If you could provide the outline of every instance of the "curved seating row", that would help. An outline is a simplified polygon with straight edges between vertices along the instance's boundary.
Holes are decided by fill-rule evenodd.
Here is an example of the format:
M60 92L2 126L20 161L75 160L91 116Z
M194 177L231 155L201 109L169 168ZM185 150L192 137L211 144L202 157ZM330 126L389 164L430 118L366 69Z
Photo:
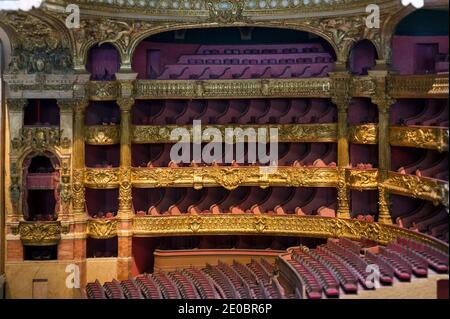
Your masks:
M134 123L138 125L192 125L194 120L200 120L203 125L255 124L308 124L327 123L336 122L336 108L327 99L294 99L282 100L278 99L276 100L214 100L200 101L196 100L190 101L167 100L156 103L151 103L150 108L147 102L139 102L133 109L134 119Z
M86 296L91 299L182 299L217 299L228 298L259 299L302 298L319 299L323 297L335 298L343 294L356 294L360 288L373 290L379 288L366 282L368 266L377 265L380 272L379 280L381 285L395 285L394 278L404 281L410 281L412 277L428 277L428 267L439 273L448 273L448 255L426 244L401 237L385 246L379 246L367 243L354 242L344 238L336 239L328 239L327 243L311 249L302 246L290 249L289 253L280 255L276 266L263 258L259 260L253 259L247 264L234 261L231 265L219 261L217 265L207 264L203 269L190 267L169 272L158 271L152 274L143 274L120 283L115 280L102 285L97 281L86 285ZM291 281L292 277L286 271L294 273L300 280L302 287ZM288 268L280 267L282 263L289 264Z
M175 150L172 144L153 144L148 148L143 151L141 147L133 148L133 159L135 167L146 167L150 168L159 167L167 167L174 168L192 166L190 167L211 166L260 166L269 165L269 160L274 157L277 159L276 164L278 166L313 167L336 167L337 153L337 143L278 143L277 149L273 148L270 144L260 144L240 143L232 145L226 145L222 143L196 144L184 144L180 143ZM182 149L189 156L177 159L178 163L172 160L172 152ZM197 147L201 151L202 157L202 161L198 163L192 160L192 155L197 153ZM259 161L258 154L262 151L269 154L264 162ZM205 154L212 157L206 159Z
M198 190L189 188L183 189L171 189L173 188L149 190L147 205L151 206L145 211L141 208L147 202L134 199L138 217L148 215L152 216L190 214L271 214L282 215L286 214L307 215L316 214L320 216L335 217L335 198L329 194L330 189L322 188L295 188L273 187L265 189L257 187L243 187L230 192L220 188L209 188Z

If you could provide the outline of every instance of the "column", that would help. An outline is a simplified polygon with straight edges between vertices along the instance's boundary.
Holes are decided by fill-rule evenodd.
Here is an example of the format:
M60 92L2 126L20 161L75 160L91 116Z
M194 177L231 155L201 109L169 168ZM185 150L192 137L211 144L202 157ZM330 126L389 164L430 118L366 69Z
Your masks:
M134 99L130 97L117 99L117 103L121 110L121 119L120 132L121 136L120 155L120 177L119 200L119 209L117 217L118 221L118 279L123 280L128 279L131 274L132 254L132 221L133 217L132 204L131 164L131 109L134 104Z
M337 106L338 120L338 130L337 134L338 142L338 165L337 212L337 217L342 218L350 218L350 193L347 187L345 177L345 170L348 166L350 162L349 157L348 127L347 118L347 112L349 104L351 100L350 91L351 76L347 71L330 73L332 102Z
M60 111L60 145L64 147L59 148L62 156L60 166L60 186L60 213L58 219L61 223L62 228L68 231L68 233L63 232L61 235L61 240L58 246L58 260L74 260L74 240L73 236L74 226L74 215L70 205L72 197L71 182L71 162L72 154L74 154L71 143L73 136L74 115L73 111L78 107L79 100L65 99L63 100L58 100L58 104ZM84 118L80 120L83 122Z
M86 247L87 243L86 238L88 216L86 211L85 200L84 174L85 166L85 137L84 133L85 123L85 111L89 101L84 99L73 100L73 110L74 114L72 160L72 211L74 224L72 228L73 244L73 260L78 263L80 270L80 283L83 288L86 283Z
M379 120L378 127L378 145L379 181L378 189L379 193L379 213L378 222L386 224L392 224L392 218L390 212L390 206L389 193L384 188L383 183L388 177L388 173L391 168L391 151L389 135L389 124L390 120L389 115L390 106L396 102L388 95L387 88L387 77L389 73L385 70L379 71L369 71L369 76L371 76L375 84L375 90L371 101L378 106L378 116Z

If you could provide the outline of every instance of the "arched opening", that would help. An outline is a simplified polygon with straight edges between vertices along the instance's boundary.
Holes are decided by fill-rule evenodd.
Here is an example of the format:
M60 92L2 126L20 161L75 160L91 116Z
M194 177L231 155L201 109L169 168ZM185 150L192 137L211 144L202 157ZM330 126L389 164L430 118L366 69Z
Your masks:
M23 203L24 219L31 221L53 221L57 219L60 207L59 188L59 178L60 174L59 170L60 166L59 161L55 155L49 152L45 152L42 154L31 154L24 160L23 167L23 190Z
M86 68L89 73L91 73L91 80L98 81L110 81L115 80L115 74L119 71L121 62L120 54L115 46L111 44L101 44L103 45L93 47L89 50L88 55Z
M359 75L363 76L368 74L368 71L372 69L376 64L376 59L378 58L376 49L372 42L366 39L365 39L358 42L352 47L348 63L348 67L350 72L355 75Z
M239 79L262 78L291 78L324 77L334 70L336 55L330 44L323 39L314 34L307 32L285 29L258 27L253 28L248 32L242 32L241 28L230 27L228 28L211 28L182 30L165 32L151 36L140 43L134 52L132 66L137 73L139 79L158 79L162 80L177 79Z
M436 10L423 9L415 11L406 17L398 24L393 37L392 48L392 67L401 74L431 74L443 72L448 72L449 68L448 15L448 11L444 10Z

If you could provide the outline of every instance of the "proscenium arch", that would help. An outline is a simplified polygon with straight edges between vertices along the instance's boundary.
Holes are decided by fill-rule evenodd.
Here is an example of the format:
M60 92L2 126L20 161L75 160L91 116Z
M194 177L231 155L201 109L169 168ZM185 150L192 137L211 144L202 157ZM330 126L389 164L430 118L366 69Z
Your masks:
M231 25L218 25L217 23L201 24L186 24L174 25L168 28L167 26L163 25L147 31L131 41L127 54L130 60L130 64L132 65L135 54L136 48L146 39L152 36L162 33L181 30L201 29L222 28L256 27L263 28L269 28L291 30L310 33L315 35L321 38L329 44L333 49L336 56L336 63L339 59L339 52L341 51L335 43L329 36L317 29L308 25L291 26L287 25L281 26L272 22L268 22L266 23L238 23Z

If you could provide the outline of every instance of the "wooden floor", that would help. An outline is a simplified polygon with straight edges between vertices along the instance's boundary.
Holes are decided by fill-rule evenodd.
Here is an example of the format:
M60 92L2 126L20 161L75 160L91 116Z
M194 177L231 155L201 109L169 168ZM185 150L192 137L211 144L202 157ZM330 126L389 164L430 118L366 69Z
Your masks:
M369 291L359 290L358 295L351 295L341 294L341 299L437 299L437 280L442 279L449 279L449 274L429 274L429 278L414 278L409 282L402 282L396 281L393 286L389 287L382 286L375 291Z

